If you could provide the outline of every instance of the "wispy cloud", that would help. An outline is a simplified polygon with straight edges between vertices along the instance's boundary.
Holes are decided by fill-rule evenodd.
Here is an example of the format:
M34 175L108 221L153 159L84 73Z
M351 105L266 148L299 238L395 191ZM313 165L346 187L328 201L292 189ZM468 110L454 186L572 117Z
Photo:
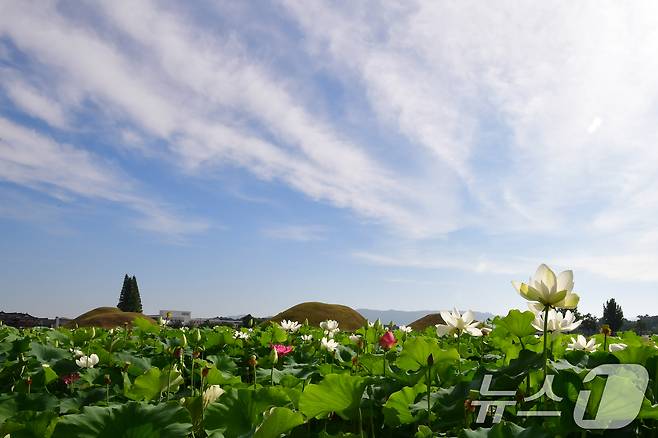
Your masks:
M285 225L283 226L277 226L266 228L261 231L264 236L275 239L289 240L303 242L322 240L326 239L327 230L326 227L317 225Z
M66 201L78 196L87 198L103 200L121 204L139 213L141 218L137 221L141 228L163 233L172 236L182 236L189 233L202 231L208 228L208 224L200 220L179 217L156 202L139 193L134 181L111 164L97 157L89 151L61 143L18 125L0 116L0 180L37 190Z

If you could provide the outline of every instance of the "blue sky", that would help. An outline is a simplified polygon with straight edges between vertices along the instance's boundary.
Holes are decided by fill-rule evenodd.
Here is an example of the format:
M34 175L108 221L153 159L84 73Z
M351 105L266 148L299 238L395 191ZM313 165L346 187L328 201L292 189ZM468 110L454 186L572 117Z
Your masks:
M124 273L137 275L146 313L168 308L193 311L193 315L272 314L301 301L317 300L378 309L446 309L454 306L496 313L525 305L509 282L527 278L542 261L558 270L573 269L582 311L599 313L605 299L615 297L628 316L658 313L658 57L658 16L655 5L600 2L538 4L446 2L278 2L178 2L122 1L0 2L0 304L1 310L72 316L96 306L116 304Z

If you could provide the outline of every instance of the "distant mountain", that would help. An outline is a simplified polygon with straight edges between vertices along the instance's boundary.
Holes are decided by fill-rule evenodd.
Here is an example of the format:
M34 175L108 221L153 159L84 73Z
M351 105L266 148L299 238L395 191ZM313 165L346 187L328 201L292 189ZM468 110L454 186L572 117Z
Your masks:
M412 311L388 310L364 309L355 309L369 321L373 321L380 319L382 323L387 324L391 321L399 325L407 325L429 314L438 313L438 310L426 310ZM494 315L490 313L473 311L476 320L483 321L494 316Z

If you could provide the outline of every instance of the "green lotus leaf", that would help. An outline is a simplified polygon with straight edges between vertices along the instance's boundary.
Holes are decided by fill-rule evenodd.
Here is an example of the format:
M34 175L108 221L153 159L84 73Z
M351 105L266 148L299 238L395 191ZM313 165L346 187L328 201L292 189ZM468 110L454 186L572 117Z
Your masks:
M428 356L432 355L434 364L440 366L446 362L455 362L459 359L459 355L454 348L444 350L440 348L436 339L421 337L416 337L408 340L404 343L402 351L396 361L396 365L401 369L407 371L416 371L428 365Z
M155 406L137 402L130 402L122 405L107 407L92 406L83 408L82 414L67 415L60 418L54 431L52 438L178 438L188 436L192 429L191 419L187 410L180 406L178 402L162 403Z
M261 421L264 412L274 407L284 407L291 404L291 400L283 389L278 387L267 387L254 390L249 388L231 389L221 396L215 403L211 403L205 411L204 420L204 429L210 435L223 436L227 438L236 438L252 434Z
M299 402L299 408L306 416L310 418L314 417L319 418L334 412L344 419L352 419L357 415L358 410L366 383L365 379L360 377L343 374L329 374L318 384L312 384L307 386L301 396Z
M257 429L254 438L278 438L283 434L304 423L304 419L301 413L295 412L290 409L283 407L275 407L270 410L259 427Z

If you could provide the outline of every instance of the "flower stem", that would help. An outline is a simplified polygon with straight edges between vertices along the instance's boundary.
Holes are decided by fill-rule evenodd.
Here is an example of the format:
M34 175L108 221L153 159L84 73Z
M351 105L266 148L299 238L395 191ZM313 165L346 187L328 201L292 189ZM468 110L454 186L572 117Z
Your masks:
M430 399L431 389L431 373L432 365L428 365L427 380L427 401L428 427L430 427L431 421L431 403Z
M384 349L383 358L383 376L386 377L386 352Z
M548 356L547 343L547 336L548 320L549 306L546 306L544 312L544 349L543 353L544 357L544 380L546 380L547 372L547 360Z
M461 332L458 331L457 336L457 349L459 358L458 359L458 369L460 376L461 374L461 351L460 347L461 341Z

